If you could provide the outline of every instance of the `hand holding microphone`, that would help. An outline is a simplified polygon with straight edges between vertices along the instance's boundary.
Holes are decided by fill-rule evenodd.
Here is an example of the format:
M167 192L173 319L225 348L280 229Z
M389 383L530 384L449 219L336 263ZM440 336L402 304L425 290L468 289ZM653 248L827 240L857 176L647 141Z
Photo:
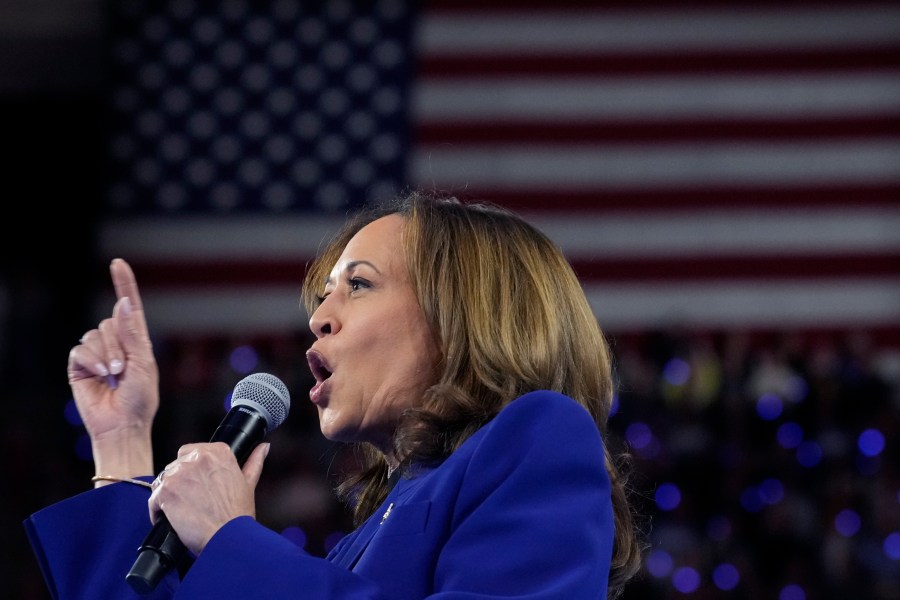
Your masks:
M157 523L163 515L161 507L165 506L165 516L171 526L179 532L179 538L186 548L195 555L201 551L211 537L223 524L236 517L245 515L255 517L254 491L263 467L263 461L269 444L261 444L253 451L242 469L228 447L221 443L198 444L186 445L179 449L177 460L172 462L153 483L153 490L148 504L152 523Z
M154 483L149 503L151 518L155 523L139 549L137 559L125 578L135 591L143 594L152 591L167 572L181 564L188 550L197 555L219 528L234 518L246 515L255 517L254 493L268 448L260 443L266 434L284 421L290 408L288 388L276 377L266 373L255 373L244 378L235 386L230 409L208 443L183 445L176 460L168 465Z

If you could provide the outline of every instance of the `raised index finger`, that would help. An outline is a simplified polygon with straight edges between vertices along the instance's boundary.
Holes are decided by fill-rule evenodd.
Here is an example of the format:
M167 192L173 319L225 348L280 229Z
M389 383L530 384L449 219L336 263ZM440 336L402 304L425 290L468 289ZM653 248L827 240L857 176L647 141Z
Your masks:
M120 258L114 258L110 265L110 271L117 299L127 296L131 302L132 311L143 311L143 307L135 275L129 264L124 260Z
M110 270L118 301L127 296L129 300L131 315L129 321L132 332L145 341L149 341L149 333L143 309L143 305L134 273L129 264L121 258L116 258L111 262ZM114 312L114 317L119 317L119 302L117 302Z

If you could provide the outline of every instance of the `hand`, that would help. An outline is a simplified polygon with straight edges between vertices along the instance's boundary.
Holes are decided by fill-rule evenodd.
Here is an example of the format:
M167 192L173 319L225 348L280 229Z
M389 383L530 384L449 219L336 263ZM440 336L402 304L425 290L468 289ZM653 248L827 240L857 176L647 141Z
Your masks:
M123 259L114 259L109 267L117 298L111 317L103 320L98 327L85 333L80 342L69 353L67 373L77 408L91 439L97 474L127 477L153 474L153 463L150 436L153 421L159 405L158 368L153 352L136 279L130 266Z
M151 521L155 523L162 511L184 545L197 556L210 539L224 524L239 516L256 517L254 495L269 448L269 443L260 444L251 452L242 470L227 444L220 442L190 444L180 447L177 459L168 465L153 483L153 491L148 502Z

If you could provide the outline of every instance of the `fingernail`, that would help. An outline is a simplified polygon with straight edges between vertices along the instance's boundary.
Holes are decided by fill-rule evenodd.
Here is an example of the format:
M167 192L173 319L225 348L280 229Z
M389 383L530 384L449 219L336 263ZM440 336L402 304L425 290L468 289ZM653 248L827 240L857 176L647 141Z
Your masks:
M270 449L271 444L269 443L265 443L265 446L263 451L264 453L264 458L267 457L268 454Z
M104 363L97 363L95 366L96 371L102 376L105 377L109 375L109 371Z
M110 361L110 373L114 374L118 374L122 372L123 368L123 362L118 359L114 359Z
M132 310L131 302L129 297L126 296L122 298L121 311L122 309L123 314L127 316L131 314Z

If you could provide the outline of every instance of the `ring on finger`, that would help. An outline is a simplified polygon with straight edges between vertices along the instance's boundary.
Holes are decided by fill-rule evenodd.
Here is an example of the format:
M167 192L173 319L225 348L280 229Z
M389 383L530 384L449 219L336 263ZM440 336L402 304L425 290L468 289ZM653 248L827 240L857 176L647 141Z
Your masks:
M169 468L169 466L167 466L160 472L156 478L153 483L156 486L160 485L162 482Z

